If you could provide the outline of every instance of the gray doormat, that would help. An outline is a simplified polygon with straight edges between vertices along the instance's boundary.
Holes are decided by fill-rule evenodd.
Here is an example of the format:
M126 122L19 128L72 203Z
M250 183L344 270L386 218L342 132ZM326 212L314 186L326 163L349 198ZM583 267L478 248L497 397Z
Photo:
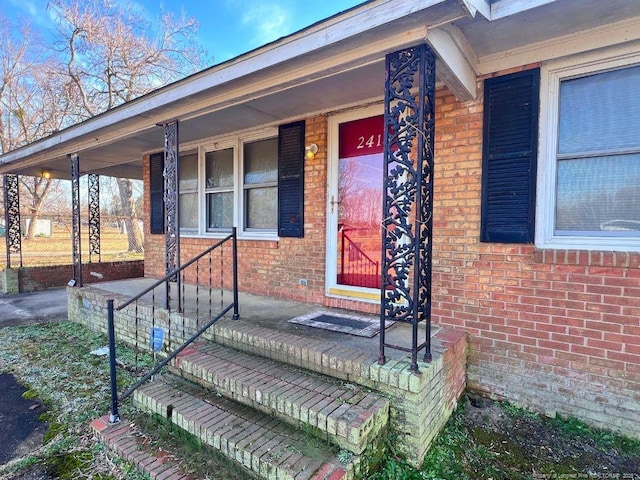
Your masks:
M380 320L376 318L330 312L320 310L296 317L287 322L294 323L316 328L370 338L378 334L380 329ZM395 322L387 321L384 328L387 328Z

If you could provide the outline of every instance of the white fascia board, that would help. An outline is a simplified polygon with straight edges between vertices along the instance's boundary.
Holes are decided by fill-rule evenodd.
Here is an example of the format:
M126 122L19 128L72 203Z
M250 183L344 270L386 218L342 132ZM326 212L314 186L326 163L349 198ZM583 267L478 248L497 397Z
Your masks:
M558 0L501 0L491 5L490 20L495 20L528 10L534 8L557 1Z
M541 42L524 46L519 48L479 58L479 74L483 75L521 66L560 58L583 53L601 48L610 47L640 40L640 16L596 28L566 35Z
M491 19L491 6L487 0L458 0L461 5L465 10L469 16L474 17L476 16L476 13L480 13L483 17L489 20Z
M84 136L90 136L95 132L138 116L145 118L153 115L151 111L168 105L190 95L204 91L258 72L262 70L319 50L404 17L450 0L382 0L376 3L369 3L323 22L218 66L206 70L151 93L41 140L4 155L0 159L0 167L7 164ZM110 140L126 135L125 133L108 134ZM129 135L136 132L129 128L125 130ZM74 150L80 151L82 145L75 145ZM95 141L89 144L95 145Z
M477 65L478 61L475 53L460 30L455 25L428 30L427 41L434 51L438 59L438 75L461 101L468 101L476 98Z

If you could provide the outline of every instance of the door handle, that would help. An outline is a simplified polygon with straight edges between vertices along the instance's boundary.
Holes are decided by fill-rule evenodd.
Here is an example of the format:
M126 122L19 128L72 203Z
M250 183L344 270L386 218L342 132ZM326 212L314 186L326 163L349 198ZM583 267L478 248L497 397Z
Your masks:
M333 196L332 194L330 203L331 207L331 211L332 215L334 212L334 207L336 204L338 205L342 202L335 200L334 194Z

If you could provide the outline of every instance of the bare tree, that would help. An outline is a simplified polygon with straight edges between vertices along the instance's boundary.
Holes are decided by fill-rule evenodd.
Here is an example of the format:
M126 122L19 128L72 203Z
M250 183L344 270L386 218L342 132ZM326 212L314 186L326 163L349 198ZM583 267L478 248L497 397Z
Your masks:
M107 0L70 0L50 0L49 6L57 20L58 41L56 45L64 59L64 68L58 73L65 78L64 85L68 98L73 100L76 106L68 117L77 120L88 118L128 101L203 68L206 62L205 53L196 43L197 23L193 18L181 17L177 19L169 15L162 15L158 24L153 24L132 9L121 7ZM132 192L134 188L130 179L119 179L117 183L124 212L129 242L129 251L139 251L142 244ZM156 35L152 39L147 33L156 31Z
M65 123L65 117L69 110L69 100L58 80L56 71L58 67L53 56L46 54L40 39L25 25L18 30L12 29L6 18L0 16L0 105L0 153L4 153L59 130ZM31 237L47 194L56 187L55 180L22 176L20 180L22 194L28 206L27 210L23 212L30 224L26 236Z
M130 6L122 7L108 0L50 0L48 6L57 26L57 41L53 46L43 43L26 25L16 29L0 13L0 153L7 152L121 104L204 67L207 63L205 53L196 43L197 23L191 18L162 15L158 22L148 20ZM55 180L23 177L20 186L29 204L30 226L34 227L47 195L55 188ZM134 199L130 196L133 188L131 180L124 179L117 182L123 209L127 213L130 251L138 251L142 245Z

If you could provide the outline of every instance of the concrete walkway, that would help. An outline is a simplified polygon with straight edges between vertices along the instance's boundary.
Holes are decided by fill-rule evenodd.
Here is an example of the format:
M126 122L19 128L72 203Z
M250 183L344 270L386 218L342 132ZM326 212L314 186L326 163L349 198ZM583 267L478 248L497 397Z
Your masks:
M10 326L27 324L42 323L52 321L62 321L67 319L67 299L66 288L60 288L40 291L15 294L0 295L0 328Z

